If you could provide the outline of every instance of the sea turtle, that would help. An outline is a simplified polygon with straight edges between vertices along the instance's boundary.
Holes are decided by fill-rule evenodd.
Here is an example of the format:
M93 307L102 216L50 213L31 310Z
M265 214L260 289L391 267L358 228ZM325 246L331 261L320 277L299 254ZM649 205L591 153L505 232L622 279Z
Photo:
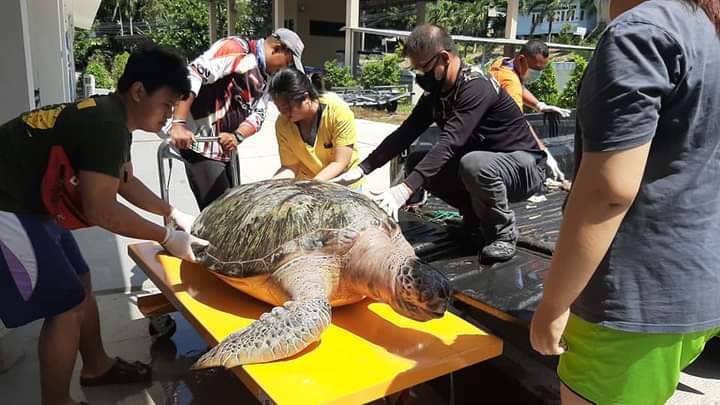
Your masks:
M368 197L335 184L317 181L267 180L239 186L230 190L203 210L193 225L192 233L210 242L209 246L195 249L195 254L200 263L228 284L260 300L277 306L247 327L230 335L198 360L193 368L223 366L229 368L244 364L273 361L294 355L318 339L330 322L332 306L354 303L368 297L388 304L398 313L414 320L423 321L442 317L447 308L450 297L449 283L443 275L419 260L397 225Z

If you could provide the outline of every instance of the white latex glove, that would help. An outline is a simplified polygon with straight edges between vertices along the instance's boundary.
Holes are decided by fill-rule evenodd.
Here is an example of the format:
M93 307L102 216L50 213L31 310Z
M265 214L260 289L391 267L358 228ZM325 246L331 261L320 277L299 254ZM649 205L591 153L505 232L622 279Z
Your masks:
M190 232L192 226L195 220L195 216L190 215L185 213L181 211L176 208L173 208L168 218L176 227L186 232Z
M403 183L401 183L372 198L378 205L382 209L392 218L397 222L398 220L398 210L402 207L412 194L412 190Z
M197 260L191 248L192 245L207 246L210 242L196 237L184 231L174 230L168 228L164 239L161 245L171 254L186 261L192 262L196 262Z
M542 112L552 112L560 114L561 117L566 118L570 116L571 112L569 109L566 109L551 105L548 105L543 102L539 102L537 106L537 111Z
M342 174L327 181L335 183L347 186L353 184L363 178L365 174L359 166L356 166Z
M565 180L565 176L559 167L558 163L551 154L547 147L544 151L546 155L546 164L550 169L552 173L552 178L556 181L562 182Z

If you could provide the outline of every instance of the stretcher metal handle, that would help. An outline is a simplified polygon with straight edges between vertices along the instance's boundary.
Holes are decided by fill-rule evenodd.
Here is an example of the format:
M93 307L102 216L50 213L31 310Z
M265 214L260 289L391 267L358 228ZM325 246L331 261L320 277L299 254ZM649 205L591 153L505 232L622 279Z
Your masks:
M173 162L173 158L184 162L184 160L178 149L170 143L170 137L166 136L158 147L157 156L158 170L160 186L160 196L164 201L169 202L169 182L172 174ZM236 148L231 153L229 162L231 167L231 186L235 187L240 184L240 171ZM220 137L195 137L195 142L217 142ZM165 161L167 161L168 167L168 173L165 172Z

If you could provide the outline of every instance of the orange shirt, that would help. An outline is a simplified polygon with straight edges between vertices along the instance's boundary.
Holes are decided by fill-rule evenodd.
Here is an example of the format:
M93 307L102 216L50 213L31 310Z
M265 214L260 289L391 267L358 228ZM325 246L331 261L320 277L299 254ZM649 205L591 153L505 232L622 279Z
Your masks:
M490 67L489 72L499 83L502 88L512 97L522 111L523 109L523 98L522 100L523 86L519 77L512 67L512 59L498 58Z

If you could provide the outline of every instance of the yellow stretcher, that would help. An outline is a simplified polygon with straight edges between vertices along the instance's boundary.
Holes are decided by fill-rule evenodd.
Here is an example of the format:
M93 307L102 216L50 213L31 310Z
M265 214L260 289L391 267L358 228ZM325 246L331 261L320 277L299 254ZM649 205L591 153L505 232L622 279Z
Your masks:
M321 340L301 353L286 360L236 367L233 371L261 402L269 399L279 404L357 404L372 401L476 363L498 356L502 351L502 340L488 334L449 312L442 318L424 323L413 321L396 314L388 305L367 301L333 309L331 326L323 333ZM129 255L163 293L138 300L140 308L147 316L168 312L168 302L188 320L210 345L215 345L227 335L248 325L271 307L230 287L200 266L164 254L161 247L153 242L129 245Z

